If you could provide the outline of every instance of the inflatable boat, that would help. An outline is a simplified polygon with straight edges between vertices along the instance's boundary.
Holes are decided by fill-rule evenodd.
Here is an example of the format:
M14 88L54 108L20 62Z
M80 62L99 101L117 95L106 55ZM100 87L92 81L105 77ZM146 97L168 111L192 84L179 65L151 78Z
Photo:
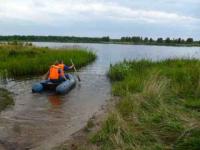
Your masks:
M54 91L59 94L65 94L69 92L76 84L76 80L74 75L70 74L68 74L69 79L60 83L54 83L49 80L44 80L39 83L35 83L32 87L32 92L35 93L40 93L46 90Z

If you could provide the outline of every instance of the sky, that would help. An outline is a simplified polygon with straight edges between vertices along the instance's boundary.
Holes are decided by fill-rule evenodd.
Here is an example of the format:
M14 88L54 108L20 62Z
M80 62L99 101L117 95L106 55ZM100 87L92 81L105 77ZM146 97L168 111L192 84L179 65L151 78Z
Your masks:
M200 0L0 0L0 35L50 35L73 36L83 36L94 37L109 36L112 38L118 38L122 36L134 36L151 37L156 38L161 37L165 38L167 37L176 38L180 37L185 38L191 37L200 41Z

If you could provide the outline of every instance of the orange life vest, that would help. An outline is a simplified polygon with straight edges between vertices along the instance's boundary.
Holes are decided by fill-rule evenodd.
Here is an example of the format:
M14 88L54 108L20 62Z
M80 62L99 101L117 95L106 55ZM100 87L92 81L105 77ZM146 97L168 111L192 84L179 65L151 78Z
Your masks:
M64 71L65 64L64 66L64 64L60 64L58 66Z
M58 80L59 78L59 74L60 76L59 71L60 67L58 66L53 65L50 67L49 74L49 79L54 80Z

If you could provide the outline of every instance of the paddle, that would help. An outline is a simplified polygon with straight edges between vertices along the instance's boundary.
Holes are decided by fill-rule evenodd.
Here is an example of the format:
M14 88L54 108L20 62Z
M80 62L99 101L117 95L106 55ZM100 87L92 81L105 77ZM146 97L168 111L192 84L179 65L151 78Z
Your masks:
M74 67L73 67L77 77L79 82L81 81L81 80L78 74L77 73L76 67L75 66L71 58L71 62Z
M48 77L49 71L43 75L42 78L42 79L46 80Z

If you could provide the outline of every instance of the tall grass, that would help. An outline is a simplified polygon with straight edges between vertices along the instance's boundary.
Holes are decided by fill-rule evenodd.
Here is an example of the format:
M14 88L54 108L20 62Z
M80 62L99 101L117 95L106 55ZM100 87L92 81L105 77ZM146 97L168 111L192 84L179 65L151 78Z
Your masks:
M25 44L27 45L19 44L0 44L0 59L1 63L0 68L1 72L1 76L7 76L11 77L26 76L39 75L44 73L48 70L50 65L51 65L57 60L64 60L65 64L71 65L70 59L74 59L73 60L77 68L79 68L87 64L92 61L96 58L95 54L86 50L82 49L63 48L59 49L54 49L38 47L35 47L31 45Z
M14 101L11 95L11 93L4 89L0 88L0 112L9 106L14 104Z
M116 105L115 109L110 113L108 117L104 122L100 130L92 136L91 141L96 144L102 149L199 149L200 145L200 116L199 112L200 108L200 61L195 59L191 60L187 59L175 59L171 60L167 60L158 62L153 62L145 60L137 61L123 62L110 67L109 75L112 81L112 88L113 94L120 97L120 101Z

